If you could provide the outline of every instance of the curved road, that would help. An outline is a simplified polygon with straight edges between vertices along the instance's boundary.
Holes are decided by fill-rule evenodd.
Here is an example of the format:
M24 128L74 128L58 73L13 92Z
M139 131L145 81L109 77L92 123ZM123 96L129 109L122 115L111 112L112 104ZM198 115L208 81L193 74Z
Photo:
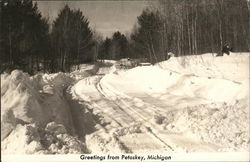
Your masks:
M159 102L154 98L144 94L128 95L116 90L109 85L103 83L102 80L103 75L95 75L86 78L78 82L72 89L73 96L85 102L94 114L101 116L103 120L99 121L100 129L104 129L106 133L104 134L100 133L96 133L100 138L104 139L111 134L120 130L127 128L129 129L134 127L134 125L140 125L141 131L134 133L125 133L121 135L116 135L115 137L123 146L127 150L134 153L139 152L144 153L148 151L159 152L168 152L172 151L176 152L185 151L183 152L202 151L213 151L217 149L217 147L211 144L203 143L182 133L172 133L165 130L158 124L154 120L154 116L163 112L166 113L170 110L163 107L169 106ZM94 141L89 141L92 145ZM93 149L91 153L96 153Z

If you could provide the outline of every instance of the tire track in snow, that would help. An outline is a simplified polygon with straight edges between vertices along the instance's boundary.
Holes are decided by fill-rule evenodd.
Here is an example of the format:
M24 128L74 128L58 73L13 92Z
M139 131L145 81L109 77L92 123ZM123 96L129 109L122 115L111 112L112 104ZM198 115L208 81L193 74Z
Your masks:
M123 95L119 90L119 93L116 93L116 90L109 89L109 86L105 86L103 87L101 82L99 80L99 86L103 88L101 89L105 91L99 92L104 94L104 98L105 97L112 101L116 103L125 111L129 112L133 112L132 115L135 119L140 122L144 122L143 124L145 125L148 131L154 139L158 140L161 143L172 151L176 150L174 148L178 149L178 150L183 148L185 152L186 150L187 152L186 147L193 148L190 146L194 146L196 149L201 147L202 145L202 150L213 150L213 146L210 145L212 144L199 143L190 138L185 136L186 135L180 135L176 136L172 133L171 132L168 136L163 134L167 131L163 132L159 126L149 120L154 116L152 115L156 110L156 112L160 110L157 107L150 104L144 102L144 107L136 106L136 101L135 101L128 96L127 98L125 94ZM184 144L176 141L175 137L180 140L185 142ZM113 95L110 98L109 94ZM117 97L115 98L111 98L115 96Z
M101 108L98 104L99 103L85 101L81 103L81 97L76 93L74 88L71 87L73 86L68 86L68 87L64 89L63 94L65 97L67 101L68 107L69 105L71 115L73 119L73 124L75 132L78 136L84 143L86 142L85 135L88 134L93 133L97 130L96 129L94 125L98 125L98 130L102 130L103 133L100 135L97 134L101 140L100 142L106 139L102 139L102 135L105 137L109 137L110 136L110 132L106 129L102 122L101 124L99 117L98 119L99 114L93 114L93 109L90 109L89 106L93 107L94 105L94 109L98 109L103 113L102 109ZM115 145L117 145L120 151L127 153L132 153L132 152L123 142L119 140L119 138L113 135L111 135L113 141L115 141ZM82 110L84 109L88 110L89 114L90 116L91 114L91 120L83 120L85 119L87 114L84 114L80 111L84 111ZM86 77L85 80L86 85L93 85L93 80L92 82L91 77ZM124 127L121 123L111 116L108 116L110 117L112 122L115 121L115 123L119 125L119 127ZM102 146L104 150L106 144L110 144L108 143L112 141L106 141L104 145ZM88 153L92 153L90 152L94 150L89 149L91 148L86 148L88 149ZM91 123L93 124L86 124L86 121ZM109 151L109 148L105 148L108 149Z
M99 77L93 76L89 77L84 79L84 84L87 86L94 86L92 87L91 87L94 93L100 95L99 97L93 96L90 95L92 94L87 94L90 99L90 101L87 101L83 99L84 102L89 104L90 106L99 110L98 112L104 113L102 115L106 117L104 118L109 118L120 126L130 126L128 125L136 119L131 118L131 116L130 115L124 116L124 113L127 113L122 109L118 107L120 106L111 101L98 91L97 85L102 77L103 76L97 76ZM74 95L80 100L82 100L81 96L79 96L74 90ZM116 116L119 115L118 117Z
M170 148L170 150L174 151L174 149L168 144L154 133L151 128L152 127L146 127L146 128L152 135L166 146L169 148Z
M105 105L100 105L100 103L92 99L90 102L86 102L89 104L94 108L92 109L97 109L101 112L103 113L104 118L109 117L107 118L111 118L111 120L116 122L119 126L115 128L119 128L128 127L132 124L130 123L134 123L137 121L144 122L148 120L142 116L138 117L138 112L133 110L129 108L129 112L124 109L125 105L122 103L115 102L109 98L103 90L100 84L101 77L99 77L93 81L90 76L89 77L85 79L85 84L88 85L95 85L95 87L97 91L97 93L101 94L102 98L101 99L104 104ZM122 143L119 139L119 136L114 139L119 142L122 148L126 148L125 149L127 153L132 153L132 152L126 145L126 143ZM161 143L163 143L156 136L152 131L148 131L151 137L152 137ZM114 111L114 115L115 115L117 114L121 116L113 116L110 112L105 112L106 107L107 108L112 108ZM78 98L82 98L74 91L73 90L74 95ZM107 134L107 131L104 126L102 129L104 129ZM168 145L164 144L162 145L169 147ZM132 114L137 114L136 116Z
M134 119L139 122L144 122L146 128L149 134L155 139L161 143L172 151L174 151L173 147L168 144L155 133L154 132L154 131L156 128L154 123L148 121L152 118L152 112L148 112L145 118L145 112L146 109L139 108L136 106L135 105L132 109L131 106L126 103L131 101L127 100L129 99L124 100L124 97L117 94L113 91L108 89L106 86L106 89L110 92L107 92L103 91L102 84L101 86L100 80L98 84L97 84L99 88L98 87L99 92L103 94L104 97L109 98L108 94L111 93L112 93L119 98L116 100L114 100L110 99L115 103L116 101L119 108L124 110L125 111L127 115L131 115L127 112L132 112L131 117L133 116ZM139 109L140 111L140 112L138 111ZM140 115L143 114L144 114L144 115Z
M124 113L130 118L131 118L133 122L134 122L137 120L126 111L118 104L116 102L112 102L112 104L116 105L116 107ZM104 98L107 98L109 102L112 100L108 99L109 98L105 93L103 90L102 85L101 87L100 83L98 83L96 84L96 88L100 93L101 94L102 94Z

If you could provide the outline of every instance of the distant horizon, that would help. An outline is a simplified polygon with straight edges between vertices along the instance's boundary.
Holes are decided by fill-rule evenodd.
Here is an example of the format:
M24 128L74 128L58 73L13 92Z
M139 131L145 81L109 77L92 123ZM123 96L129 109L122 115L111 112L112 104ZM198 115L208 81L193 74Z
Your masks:
M91 28L101 34L103 38L107 37L111 37L114 32L119 31L123 34L127 35L130 34L134 26L137 22L137 18L148 5L149 7L148 1L33 1L37 2L39 11L40 11L43 17L48 17L50 25L55 20L58 15L59 11L67 4L72 9L79 9L83 14L89 21Z

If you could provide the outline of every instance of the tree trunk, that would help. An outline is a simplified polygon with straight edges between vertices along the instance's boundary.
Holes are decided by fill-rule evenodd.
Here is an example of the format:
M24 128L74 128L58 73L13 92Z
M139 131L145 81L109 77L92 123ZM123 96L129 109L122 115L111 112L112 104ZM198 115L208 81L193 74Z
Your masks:
M250 28L249 26L248 28L249 32L248 37L248 51L250 51ZM250 0L247 0L248 12L250 13ZM248 23L250 27L250 16L250 14L248 19L249 20Z
M158 60L155 52L153 38L152 40L152 36L153 35L149 34L150 40L150 46L152 53L154 57L154 62L153 63L157 62Z
M152 59L152 52L150 46L149 42L148 44L147 42L147 49L149 56L149 62L150 62L154 61Z
M222 50L223 44L223 40L222 27L223 15L222 8L223 4L223 0L217 0L218 13L219 21L219 33L220 47L220 52Z
M9 62L12 67L13 63L13 59L12 48L12 42L11 31L12 33L11 29L11 25L9 25L9 36L8 34L9 38Z

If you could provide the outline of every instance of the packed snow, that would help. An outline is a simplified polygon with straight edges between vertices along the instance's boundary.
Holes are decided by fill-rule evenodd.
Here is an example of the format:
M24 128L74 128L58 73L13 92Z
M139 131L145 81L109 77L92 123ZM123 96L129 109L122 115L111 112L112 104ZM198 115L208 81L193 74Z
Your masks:
M5 73L1 74L1 137L3 154L46 154L103 153L141 153L174 152L216 152L239 151L248 152L249 146L249 53L232 53L228 56L215 57L212 53L195 56L172 57L168 60L149 66L140 66L128 69L122 66L132 64L132 60L124 59L119 61L105 60L94 65L88 64L72 67L72 73L39 74L32 76L18 70L14 70L9 74Z

